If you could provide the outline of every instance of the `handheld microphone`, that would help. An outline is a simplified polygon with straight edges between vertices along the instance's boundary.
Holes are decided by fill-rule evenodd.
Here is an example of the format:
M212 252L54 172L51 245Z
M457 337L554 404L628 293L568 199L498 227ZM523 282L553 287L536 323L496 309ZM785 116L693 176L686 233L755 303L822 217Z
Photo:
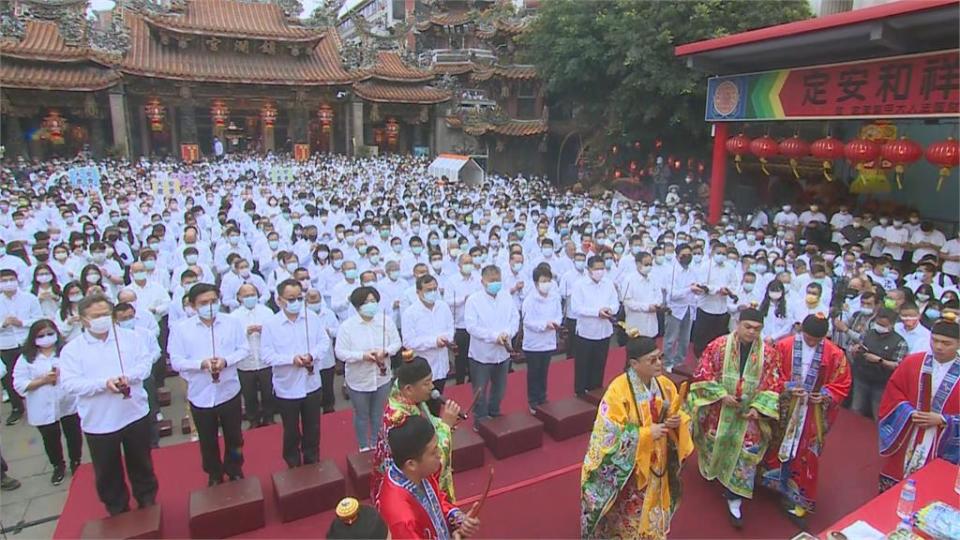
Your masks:
M440 392L435 387L431 392L431 396L429 401L436 407L438 411L442 409L442 407L445 403ZM467 414L462 411L458 413L458 418L461 420L465 420L469 417Z

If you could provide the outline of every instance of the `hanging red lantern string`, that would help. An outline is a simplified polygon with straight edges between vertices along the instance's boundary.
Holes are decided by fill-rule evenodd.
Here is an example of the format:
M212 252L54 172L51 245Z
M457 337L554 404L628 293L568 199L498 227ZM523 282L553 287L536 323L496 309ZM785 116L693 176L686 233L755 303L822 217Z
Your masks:
M265 127L273 127L275 124L277 116L277 110L275 106L269 102L263 103L260 113L260 115Z
M224 101L219 99L217 99L212 102L210 112L215 126L222 127L226 125L226 121L228 120L230 111Z
M334 112L330 105L325 103L320 106L318 113L318 117L321 125L321 129L323 133L329 133L334 119Z
M742 173L741 166L742 156L748 152L750 148L751 139L742 133L739 134L726 140L726 150L730 153L734 155L736 170L737 168L738 173Z
M950 173L952 168L960 165L960 146L956 140L952 137L948 137L945 141L941 141L931 144L926 150L925 156L928 161L940 167L939 176L937 186L937 192L941 189L943 181Z
M766 167L768 159L778 154L779 148L777 143L773 138L768 135L752 140L750 144L750 151L759 158L761 165L761 169L765 175L769 176L769 172Z
M822 161L822 165L824 177L829 181L833 180L830 173L833 161L844 157L844 146L842 142L832 136L828 136L812 143L810 147L810 153L816 158Z
M800 176L797 168L799 159L810 154L810 145L796 134L793 137L785 139L779 143L779 153L789 158L789 162L792 170L798 180Z
M880 155L881 148L878 143L864 139L854 139L847 143L844 148L844 155L850 162L854 164L858 172L858 178L862 173L866 162L875 161Z
M906 165L916 162L923 156L923 150L921 146L915 142L902 136L900 140L890 140L881 146L881 158L894 164L898 189L902 189L902 176Z

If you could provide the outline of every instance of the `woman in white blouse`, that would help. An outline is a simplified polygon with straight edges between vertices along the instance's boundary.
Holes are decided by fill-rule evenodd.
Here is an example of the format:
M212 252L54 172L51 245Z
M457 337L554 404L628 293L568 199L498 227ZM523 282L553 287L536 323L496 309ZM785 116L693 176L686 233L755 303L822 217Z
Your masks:
M559 293L548 263L541 263L534 270L532 275L536 290L525 297L522 304L523 322L524 329L522 347L528 368L527 383L528 405L532 415L537 406L547 402L547 384L549 364L553 353L557 347L557 334L561 327L563 318Z
M762 336L764 340L775 342L793 333L794 321L783 283L778 280L773 280L768 284L765 296L759 307L759 311L764 317L764 325L762 331Z
M67 393L58 385L59 371L59 352L65 342L54 322L48 319L41 319L32 324L22 349L22 355L14 367L13 384L17 392L25 397L28 423L37 428L41 435L47 456L53 468L51 483L56 486L63 482L65 475L65 464L61 440L61 433L66 436L71 474L79 467L82 454L82 436L79 417L77 413L77 399L75 395Z
M60 305L54 318L58 328L65 342L69 342L82 333L82 327L77 310L77 304L84 296L80 286L77 282L71 281L63 287Z
M39 263L34 270L31 288L31 293L37 297L44 317L54 319L57 311L60 305L61 295L61 290L55 272L48 264Z

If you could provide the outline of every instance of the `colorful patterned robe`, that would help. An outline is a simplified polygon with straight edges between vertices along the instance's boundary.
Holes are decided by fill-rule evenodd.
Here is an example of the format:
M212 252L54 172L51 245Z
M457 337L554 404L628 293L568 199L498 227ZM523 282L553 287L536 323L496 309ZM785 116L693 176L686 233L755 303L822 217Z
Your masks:
M752 498L757 467L765 453L772 436L772 425L779 418L778 399L782 386L777 351L758 340L754 343L741 376L740 371L739 342L735 332L718 338L709 344L702 356L691 386L687 404L693 418L693 438L697 448L699 469L705 479L718 481L731 492L741 497ZM719 400L728 395L741 398L738 406L722 405ZM759 413L758 421L744 418L751 408Z
M445 540L452 537L452 532L458 528L465 518L465 514L450 502L439 488L435 477L431 477L416 485L411 481L397 468L392 459L388 459L385 475L381 487L377 507L389 530L392 538L396 540L417 539L434 539Z
M403 424L409 416L420 415L430 420L435 430L441 455L442 465L436 476L438 484L448 500L455 501L453 482L452 459L452 430L449 426L431 413L425 403L415 404L405 399L400 392L396 382L394 382L384 412L382 425L374 452L373 470L371 476L371 500L375 502L379 494L381 485L387 468L387 462L391 455L387 437L389 430Z
M825 438L837 416L840 406L851 390L851 369L843 351L828 339L824 339L816 352L804 380L800 378L802 336L794 335L777 342L781 373L786 387L780 397L780 424L777 436L769 448L762 465L761 484L780 493L795 505L812 512L815 507L819 460L824 448ZM810 394L818 390L827 398L818 405L810 402L808 398L799 399L792 396L787 388L801 386Z
M879 409L879 433L880 453L887 458L880 476L881 491L887 489L933 459L942 458L956 464L960 462L960 360L954 360L942 382L937 388L932 388L932 377L924 375L924 371L930 372L936 360L926 353L917 353L906 356L893 373L885 389ZM913 411L927 409L943 415L947 425L933 429L928 445L922 445L925 430L916 428L910 420Z
M666 376L657 377L651 389L646 388L633 371L629 370L612 381L600 404L581 474L581 537L586 538L601 538L662 539L666 537L671 518L680 502L679 472L682 461L693 452L689 416L683 411L676 387ZM661 422L664 410L681 417L680 427L658 440L653 439L650 425Z

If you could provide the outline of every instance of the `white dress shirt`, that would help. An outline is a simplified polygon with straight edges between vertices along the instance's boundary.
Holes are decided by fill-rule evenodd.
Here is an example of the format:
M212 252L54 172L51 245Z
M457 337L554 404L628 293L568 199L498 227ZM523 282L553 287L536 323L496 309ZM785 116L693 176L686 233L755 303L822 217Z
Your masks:
M137 297L135 305L137 313L149 313L158 321L169 309L171 300L170 295L161 283L148 279L145 281L143 286L138 285L135 280L127 288L135 292Z
M103 340L98 339L85 330L79 337L66 344L60 353L60 382L66 392L76 395L78 399L77 406L83 432L93 434L106 434L115 432L146 416L149 410L146 392L143 387L143 380L149 376L152 365L147 351L136 332L118 327L115 333L112 329ZM130 399L124 399L122 394L107 390L106 381L125 374L129 382L131 391ZM120 354L118 359L118 343Z
M689 310L692 319L694 319L701 295L696 294L691 290L691 286L699 281L700 275L695 263L691 263L686 269L679 262L675 262L669 273L664 275L664 287L666 294L667 306L670 310L670 316L681 320L685 318Z
M187 381L188 399L194 406L202 408L212 408L234 398L241 390L236 366L249 355L249 346L244 327L237 319L224 314L218 314L215 318L212 326L208 326L196 315L178 323L171 329L168 347L172 367ZM219 373L219 382L214 382L211 373L201 367L204 360L215 357L226 359L226 367Z
M433 306L428 307L417 297L403 312L402 316L403 340L403 346L414 351L415 355L425 358L431 366L433 380L444 380L449 372L449 355L447 347L437 347L437 341L441 336L452 342L454 335L454 328L452 314L448 305L439 299Z
M26 390L29 383L39 377L46 375L55 367L59 367L60 360L56 354L48 357L38 351L36 357L33 362L29 362L25 357L21 356L16 363L13 373L13 385L16 391L24 397L26 405L28 423L32 426L41 426L50 424L77 412L77 396L65 391L59 382L52 385L45 384L31 390Z
M913 330L908 330L902 322L897 322L894 327L895 332L905 339L908 347L908 354L920 352L930 352L930 344L931 332L921 324L917 324Z
M345 362L345 382L350 389L361 392L372 392L391 381L392 373L388 358L386 362L386 372L381 374L377 363L364 361L362 356L369 351L383 349L391 356L400 350L401 344L399 334L391 318L385 317L382 311L368 321L365 320L357 314L343 322L338 331L335 349L337 358Z
M324 321L315 313L305 307L293 322L282 310L269 318L262 331L260 354L261 361L272 367L274 393L281 399L302 399L308 394L316 391L321 388L320 366L326 361L325 356L329 355L330 341ZM314 369L312 375L307 368L294 365L294 356L309 354L314 358Z
M699 308L705 312L714 315L721 315L728 313L727 297L718 293L721 288L726 288L731 291L735 291L739 282L737 270L733 264L725 262L721 265L711 261L706 269L702 270L701 283L706 286L708 290L707 294L701 296Z
M465 306L469 297L475 293L482 290L480 278L473 272L469 277L465 277L457 270L452 276L447 279L442 286L444 287L443 296L452 311L455 329L465 329ZM506 283L504 282L503 288L506 289Z
M524 330L522 347L524 351L538 352L553 351L557 349L557 330L546 327L551 323L562 324L562 312L560 295L555 285L545 297L540 291L534 289L524 298L522 306L522 322Z
M612 282L606 277L597 282L588 276L575 284L571 297L571 302L570 312L577 321L576 332L577 336L593 340L602 340L610 337L613 332L613 326L610 320L599 318L599 312L606 307L612 314L618 313L619 303L618 294Z
M258 297L261 302L265 302L270 297L270 292L263 278L255 274L251 274L245 278L240 276L231 270L223 276L220 287L221 296L223 305L232 311L238 308L241 305L237 298L237 293L240 287L245 284L250 284L254 286L257 291Z
M0 350L6 350L15 349L21 346L26 338L30 326L37 320L43 317L41 306L36 296L18 289L11 297L4 293L0 293ZM3 323L7 317L15 317L21 321L21 326L8 326Z
M260 350L262 332L262 328L275 313L262 304L256 304L252 310L242 306L232 311L229 315L240 321L248 341L249 348L248 355L237 363L237 369L241 371L255 371L268 367L261 361ZM261 331L247 334L246 331L251 326L261 326Z
M662 302L662 294L658 285L648 276L643 276L636 271L627 276L622 290L625 313L625 322L628 328L633 328L638 330L642 336L655 337L658 332L658 322L655 307Z
M509 357L509 353L505 347L496 342L501 333L511 338L519 331L519 316L511 294L504 288L494 297L484 291L479 291L469 297L464 307L465 314L464 319L465 327L471 338L469 346L469 358L480 363L495 364L506 361Z

